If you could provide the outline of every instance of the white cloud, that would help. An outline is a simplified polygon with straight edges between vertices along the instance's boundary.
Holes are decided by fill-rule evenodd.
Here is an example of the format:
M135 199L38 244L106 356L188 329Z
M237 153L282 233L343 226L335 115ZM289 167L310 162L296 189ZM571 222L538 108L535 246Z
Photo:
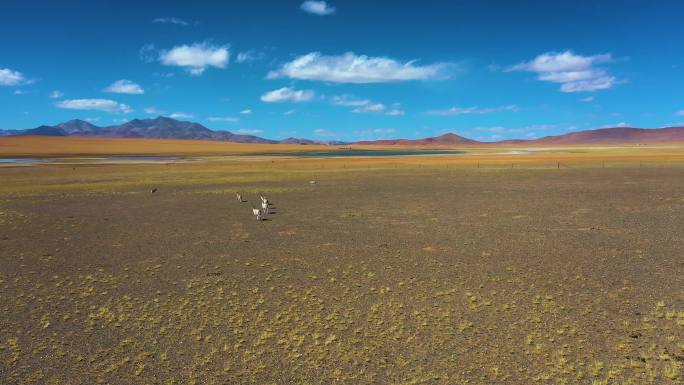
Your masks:
M155 72L154 71L153 76L160 78L170 78L174 76L175 76L175 74L171 72Z
M29 93L28 91L18 89L13 92L16 95L23 95Z
M479 114L487 114L502 111L507 111L516 112L520 109L515 105L509 105L505 106L493 107L488 108L470 107L452 107L448 109L438 110L431 110L426 113L433 115L439 115L443 116L454 115Z
M156 60L158 56L158 52L154 45L150 43L148 44L143 45L139 51L139 57L143 62L150 63Z
M369 133L378 134L386 134L395 133L396 131L397 130L390 128L386 129L382 129L378 128L376 129L371 129L359 131L356 133L363 134L371 134Z
M260 60L265 58L265 54L254 50L250 50L246 51L243 51L238 53L236 59L237 63L242 63L251 62L256 60Z
M294 114L295 112L295 110L290 110L283 112L283 116L284 115L288 116Z
M581 98L580 101L583 102L591 102L595 100L594 96L587 96L589 97Z
M630 127L630 124L626 122L620 122L612 124L604 125L598 128L606 128L623 127Z
M144 107L144 112L151 115L166 115L167 113L167 111L159 110L157 108L153 107L146 107L145 109Z
M357 113L367 113L380 112L384 111L386 108L385 104L379 103L375 103L371 104L367 104L361 107L352 110L352 112Z
M447 77L446 71L448 64L440 63L423 66L416 65L415 60L403 63L384 57L371 57L363 55L357 55L352 52L337 56L325 56L318 52L313 52L297 58L290 62L284 64L279 70L269 72L267 78L287 77L296 79L324 81L342 83L378 83L417 80L438 79Z
M210 117L206 120L213 122L238 122L240 119L236 117Z
M354 131L355 134L361 137L367 137L384 138L392 134L396 133L396 130L392 128L378 128L374 129L366 129L362 130Z
M102 111L110 113L129 113L133 111L131 107L125 104L122 104L112 100L104 99L70 99L57 102L56 106L64 109L87 110L93 110Z
M195 44L177 46L168 51L161 51L159 58L160 62L164 65L171 66L177 66L185 68L190 74L198 76L202 74L208 67L225 68L229 61L230 55L227 46L217 46L204 43L193 43Z
M251 52L247 51L245 52L239 52L236 59L237 62L240 63L251 61L254 59L254 58Z
M535 125L530 125L526 127L525 126L525 130L534 131L539 131L550 130L558 127L558 125L556 124L533 124Z
M347 94L341 95L333 96L332 100L332 104L340 106L358 107L352 110L352 112L357 113L384 113L385 115L394 116L404 115L404 111L399 108L400 104L398 103L392 104L392 108L388 109L383 103L374 103L370 100L366 99L356 99L352 96Z
M263 133L263 130L257 129L241 129L237 130L237 133L247 135L255 135Z
M552 124L534 124L536 125L531 125L521 128L509 128L501 126L483 127L476 127L471 129L474 131L487 132L497 134L524 134L529 137L536 137L538 132L550 130L558 127L558 125Z
M186 21L179 18L173 17L159 17L161 18L156 18L151 21L154 23L166 23L179 25L184 26L188 26L190 23Z
M530 62L521 63L508 68L507 71L525 71L537 73L539 80L551 82L560 83L562 92L588 92L611 88L616 82L616 78L603 69L595 67L598 64L609 63L613 61L611 54L602 54L590 56L578 55L570 51L562 52L549 52L539 55Z
M194 118L194 114L192 114L181 112L174 112L167 116L173 119L187 119Z
M332 14L336 11L335 7L329 5L324 1L315 1L309 0L303 2L299 7L306 12L323 16Z
M308 90L295 90L291 88L287 87L283 87L266 93L261 96L261 100L264 102L303 102L311 100L315 95L314 91Z
M245 109L241 111L238 113L245 115L249 115L253 114L253 111L250 109Z
M143 88L138 84L132 81L126 79L122 79L116 81L103 90L104 92L125 94L144 94Z
M91 123L95 123L100 121L102 119L99 117L93 117L89 118L86 118L85 120Z
M332 101L333 105L346 106L352 106L356 107L363 106L370 104L370 100L364 100L354 99L351 95L345 94L343 95L333 96Z
M680 116L684 116L684 109L682 110L680 110L675 113L675 115Z
M0 68L0 86L13 86L22 84L29 83L29 82L21 72L16 71L6 68Z
M49 98L56 99L58 99L64 96L64 93L58 90L54 90L49 94Z

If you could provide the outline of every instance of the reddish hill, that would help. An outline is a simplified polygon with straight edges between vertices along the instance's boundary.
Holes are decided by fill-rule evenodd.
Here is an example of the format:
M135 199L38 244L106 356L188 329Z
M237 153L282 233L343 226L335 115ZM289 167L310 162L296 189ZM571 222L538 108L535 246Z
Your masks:
M432 145L437 146L478 144L482 142L472 140L452 133L448 133L440 136L421 139L392 139L386 140L364 141L356 142L357 145Z
M356 142L357 145L390 145L425 146L429 145L436 146L475 145L479 144L494 145L557 145L626 144L684 142L684 127L671 127L652 129L625 127L614 127L574 132L561 135L543 137L538 139L514 139L495 142L481 142L462 137L458 135L450 133L436 137L420 139L394 139Z
M653 129L647 129L627 127L611 127L584 131L572 132L567 134L554 136L548 136L533 140L512 140L497 142L501 144L521 144L562 145L599 144L627 144L650 143L684 142L684 127L672 127Z

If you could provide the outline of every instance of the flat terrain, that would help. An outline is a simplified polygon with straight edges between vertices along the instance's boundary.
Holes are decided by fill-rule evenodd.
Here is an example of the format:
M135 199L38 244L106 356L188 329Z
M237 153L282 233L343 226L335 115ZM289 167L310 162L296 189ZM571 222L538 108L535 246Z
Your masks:
M414 158L371 160L316 159L227 161L129 165L52 165L0 168L0 383L7 384L522 384L681 384L684 377L684 169L681 150L641 151L612 150L605 153L558 153L553 156ZM250 211L261 191L275 204L267 221L255 222ZM248 202L236 202L235 191L241 191Z

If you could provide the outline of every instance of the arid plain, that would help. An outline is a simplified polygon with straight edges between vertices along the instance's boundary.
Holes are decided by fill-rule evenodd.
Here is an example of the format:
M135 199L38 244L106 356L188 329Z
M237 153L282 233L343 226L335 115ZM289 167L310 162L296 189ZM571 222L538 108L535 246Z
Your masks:
M684 146L649 146L537 149L532 152L475 147L460 155L436 156L319 159L258 156L260 145L244 145L244 151L197 147L194 151L163 150L150 140L134 153L196 155L193 161L97 163L75 159L48 164L0 166L0 379L9 384L116 384L682 384L684 371ZM262 192L274 203L266 222L255 221L250 210ZM85 147L49 154L64 156L118 154L90 143ZM30 156L33 150L15 145L4 156ZM302 146L275 147L266 152L294 151ZM234 193L239 191L248 202L237 202ZM254 156L234 157L239 152Z

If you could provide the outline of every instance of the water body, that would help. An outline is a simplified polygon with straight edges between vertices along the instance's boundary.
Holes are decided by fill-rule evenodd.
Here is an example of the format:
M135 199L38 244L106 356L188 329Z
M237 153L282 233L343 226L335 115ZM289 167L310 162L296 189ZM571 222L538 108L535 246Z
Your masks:
M316 151L292 153L263 154L269 156L305 157L314 158L343 157L371 157L394 156L437 155L454 155L466 153L463 151L454 150L406 149L399 149L395 150L348 150L326 151ZM75 158L71 157L63 158L0 158L0 164L33 164L56 163L100 163L133 162L168 162L186 159L187 160L192 158L187 158L167 156L103 156L101 157L83 157Z
M159 156L108 156L104 157L71 158L0 158L0 164L30 164L51 163L55 162L64 163L81 163L85 162L88 163L92 162L96 163L103 162L115 162L119 161L130 162L137 162L172 161L179 159L177 157Z
M178 160L178 157L166 156L110 156L112 157L98 158L99 159L109 161L171 161Z
M53 159L47 159L25 158L0 158L0 164L7 163L19 164L26 163L44 163L54 161Z
M318 151L295 153L271 154L278 156L311 157L371 157L394 156L425 155L453 155L466 153L464 151L452 150L432 150L428 149L424 150L406 149L398 149L396 150L348 150L326 151Z

